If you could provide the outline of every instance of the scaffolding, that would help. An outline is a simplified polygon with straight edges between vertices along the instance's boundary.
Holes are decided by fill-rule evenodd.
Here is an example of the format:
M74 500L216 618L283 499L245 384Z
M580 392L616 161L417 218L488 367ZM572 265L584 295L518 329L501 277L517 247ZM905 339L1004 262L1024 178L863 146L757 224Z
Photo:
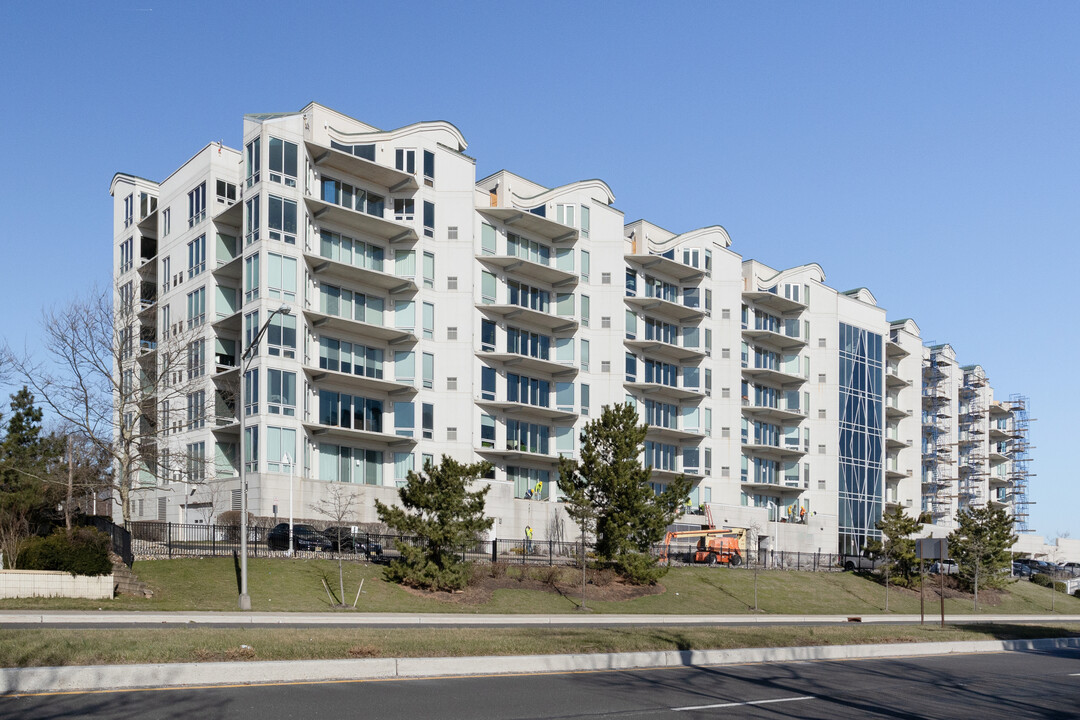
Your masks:
M1029 424L1035 420L1029 417L1029 399L1025 395L1011 394L1008 403L1012 417L1012 430L1009 444L1011 467L1010 479L1012 483L1015 526L1015 530L1020 533L1030 533L1035 531L1028 524L1029 506L1035 503L1028 498L1028 482L1034 475L1030 470L1030 454L1031 446L1028 438Z
M923 511L930 513L932 521L936 524L950 516L951 510L950 494L951 480L948 476L948 469L952 463L951 448L948 441L951 428L949 406L951 399L946 381L948 377L942 367L949 363L939 357L938 353L931 351L929 362L923 369L922 417L923 435Z
M960 509L969 506L979 506L985 502L982 491L983 483L989 478L988 462L989 458L982 453L984 441L983 421L987 414L982 390L987 384L987 379L982 375L974 371L966 371L959 392L958 456Z

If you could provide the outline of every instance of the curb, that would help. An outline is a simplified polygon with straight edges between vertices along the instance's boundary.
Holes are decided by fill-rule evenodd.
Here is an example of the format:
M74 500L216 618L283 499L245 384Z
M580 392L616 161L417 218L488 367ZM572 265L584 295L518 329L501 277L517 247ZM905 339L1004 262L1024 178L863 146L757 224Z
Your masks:
M848 623L856 616L861 623L917 623L920 615L771 615L767 614L727 615L580 614L576 615L496 614L410 613L264 613L236 612L72 611L0 611L0 624L45 625L78 624L82 625L171 624L194 625L267 625L420 626L513 625L561 626L674 625L775 624L809 623L826 624ZM986 615L950 614L945 617L946 623L969 623L1080 622L1080 615ZM940 622L938 615L930 613L925 618L929 624Z
M56 692L126 690L145 688L181 688L187 686L244 685L250 684L351 681L457 676L626 670L648 668L708 666L753 663L912 657L964 653L1024 652L1080 648L1080 638L1030 640L949 642L685 651L672 651L594 654L289 661L265 661L222 663L193 663L0 669L0 695Z

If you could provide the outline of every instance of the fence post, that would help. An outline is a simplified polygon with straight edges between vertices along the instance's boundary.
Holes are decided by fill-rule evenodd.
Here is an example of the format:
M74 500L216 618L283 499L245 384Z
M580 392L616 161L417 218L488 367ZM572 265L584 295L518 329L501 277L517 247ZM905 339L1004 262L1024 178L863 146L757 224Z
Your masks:
M492 538L491 547L491 563L493 564L497 563L497 558L498 554L497 547L498 538Z
M553 566L553 542L550 538L548 541L549 549L549 566Z
M167 521L167 541L168 555L171 560L172 557L172 535L171 531L172 523Z

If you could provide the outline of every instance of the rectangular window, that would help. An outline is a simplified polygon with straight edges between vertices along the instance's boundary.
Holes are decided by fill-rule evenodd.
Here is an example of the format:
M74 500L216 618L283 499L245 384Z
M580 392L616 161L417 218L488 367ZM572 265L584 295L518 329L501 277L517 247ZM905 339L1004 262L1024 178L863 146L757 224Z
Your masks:
M423 176L424 182L427 187L433 187L435 174L435 156L433 152L425 150L423 153Z
M481 398L484 400L494 400L496 396L496 372L493 368L486 366L481 366Z
M188 278L190 279L196 276L205 270L206 260L206 239L204 234L188 243Z
M133 238L128 238L120 244L120 272L122 273L131 270L133 266Z
M581 407L581 414L585 416L589 416L590 400L590 386L586 384L582 384L580 393Z
M435 207L434 203L427 201L423 201L423 228L424 236L429 237L434 237L435 223Z
M434 355L431 353L422 353L422 384L425 389L433 389L434 385Z
M206 412L205 401L205 391L201 390L187 395L187 411L188 429L191 430L201 428L205 426L205 416Z
M189 378L196 378L202 376L205 371L205 340L200 339L190 342L187 347L188 353L188 363L187 368Z
M394 201L394 220L401 222L410 222L414 220L415 212L415 201L411 198L396 198Z
M296 459L296 430L290 428L266 427L266 455L268 472L288 472L295 467Z
M487 352L493 352L496 348L496 324L492 321L484 319L481 322L481 350Z
M237 199L237 186L234 184L218 178L215 183L216 187L216 202L229 206L235 203Z
M297 289L297 259L268 252L268 297L276 299L280 299L290 302L295 302Z
M271 240L283 241L288 244L295 244L297 232L297 204L294 200L285 199L272 195L268 195L268 220L269 236Z
M258 439L258 426L244 428L244 453L245 471L251 473L258 472L258 460L259 456Z
M589 327L590 323L590 316L591 304L590 297L586 295L582 295L580 299L581 315L581 325L584 327Z
M163 238L168 236L171 230L171 208L165 208L161 214L161 237Z
M258 402L259 400L259 372L256 368L244 373L244 391L243 395L245 416L250 416L258 414L259 410Z
M187 295L187 326L189 330L195 327L201 326L205 321L206 304L205 301L205 288L201 288L192 292Z
M396 328L406 330L413 330L415 327L415 301L407 300L397 300L395 303L394 319Z
M434 253L428 252L423 252L423 284L425 288L433 288L435 279L435 258Z
M581 267L580 276L583 281L588 282L590 278L591 267L590 254L587 250L581 250Z
M395 380L400 383L411 384L415 381L415 351L395 351L394 356L394 364Z
M193 227L204 220L206 216L206 183L204 182L188 193L189 205L189 228Z
M250 302L258 298L259 294L259 281L260 277L259 268L259 254L255 253L245 259L245 273L244 278L245 302Z
M134 222L134 194L129 194L124 200L124 227L127 228Z
M580 342L580 366L582 370L587 372L589 370L590 360L590 344L588 340L582 339Z
M415 149L409 149L399 148L395 150L395 168L400 171L410 174L415 174L416 168L416 153Z
M394 476L395 482L399 487L407 483L408 479L410 473L415 471L414 464L414 453L394 452Z
M247 231L245 237L245 246L250 245L260 239L260 225L261 221L260 202L260 195L255 195L245 202L245 210Z
M268 389L267 400L269 413L295 417L296 407L296 373L275 369L268 369Z
M298 148L297 144L276 138L269 137L269 178L271 182L281 183L289 187L295 187L296 183L298 164Z
M582 205L580 208L580 229L582 238L589 238L590 230L590 207L586 205Z
M270 321L267 332L268 353L273 356L278 356L286 358L294 358L296 349L297 325L296 316L291 314L285 315L278 312Z
M482 271L481 294L481 299L483 304L495 304L497 300L496 292L497 284L495 275L487 271Z
M434 317L435 311L434 304L426 302L422 304L422 333L424 339L433 339L434 335Z
M246 187L249 188L258 183L260 178L261 158L260 148L261 140L257 137L246 145L245 155L246 175Z
M433 439L434 431L434 412L432 404L424 403L422 406L422 439Z
M415 413L413 401L395 401L393 406L395 430L396 435L407 437L413 437L415 426Z

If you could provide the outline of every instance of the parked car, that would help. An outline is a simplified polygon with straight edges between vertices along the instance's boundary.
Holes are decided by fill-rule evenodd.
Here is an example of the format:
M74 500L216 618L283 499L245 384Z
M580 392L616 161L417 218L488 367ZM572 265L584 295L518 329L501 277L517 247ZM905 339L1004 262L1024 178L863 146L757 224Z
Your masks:
M293 527L293 550L317 551L330 551L331 545L325 536L316 531L313 526L296 524ZM289 523L280 523L267 533L267 545L270 550L286 550L289 545Z
M1026 564L1014 561L1012 564L1012 575L1016 577L1026 578L1030 578L1032 571L1030 567Z
M845 555L841 557L840 563L845 571L866 570L872 570L876 569L882 565L884 561L883 557L872 559L859 555Z
M332 551L348 552L373 557L381 556L383 552L381 544L371 541L368 535L364 533L353 533L351 527L343 526L332 526L325 529L322 534L330 542Z
M1072 577L1080 576L1080 563L1074 562L1066 562L1061 565L1060 568L1062 572Z
M955 560L950 559L946 559L935 562L929 566L929 573L934 574L956 575L958 572L958 565Z

